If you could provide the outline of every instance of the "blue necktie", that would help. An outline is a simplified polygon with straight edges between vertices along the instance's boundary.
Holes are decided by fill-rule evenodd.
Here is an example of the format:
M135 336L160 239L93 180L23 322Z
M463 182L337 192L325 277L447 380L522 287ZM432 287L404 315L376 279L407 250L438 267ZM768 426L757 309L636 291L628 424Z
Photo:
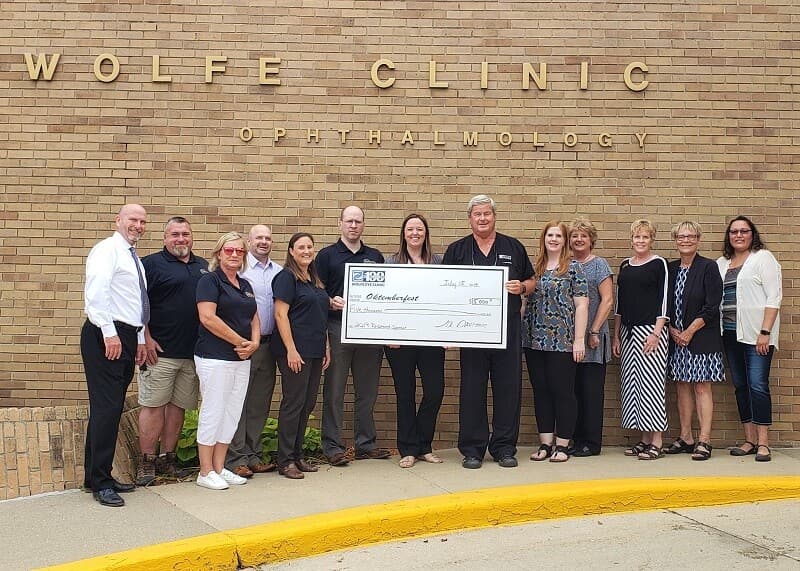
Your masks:
M129 249L133 258L135 267L136 267L139 283L142 308L142 319L143 325L147 325L149 323L150 309L149 299L147 293L146 287L136 252L135 247L130 247Z

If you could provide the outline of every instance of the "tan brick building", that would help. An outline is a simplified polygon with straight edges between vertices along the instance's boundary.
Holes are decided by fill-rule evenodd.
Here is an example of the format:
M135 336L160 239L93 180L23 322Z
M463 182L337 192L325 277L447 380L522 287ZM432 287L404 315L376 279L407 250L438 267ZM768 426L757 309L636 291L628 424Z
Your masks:
M401 2L351 1L59 2L17 0L2 5L0 51L0 407L84 404L86 393L78 347L85 256L93 244L111 232L114 212L125 202L142 202L151 219L142 255L161 247L161 224L171 215L185 215L194 223L196 252L204 254L222 232L265 221L274 227L276 259L283 260L288 236L300 229L314 233L320 246L337 238L336 219L342 206L355 202L367 210L366 242L389 253L396 247L400 220L410 211L428 215L437 251L467 232L465 204L473 194L489 192L499 203L499 230L520 238L535 256L537 234L548 219L588 215L601 229L598 250L616 267L628 253L628 225L635 217L652 217L660 227L656 251L674 258L668 228L687 217L704 225L703 254L718 256L727 219L741 213L752 216L785 270L781 349L773 363L774 444L800 445L800 253L792 240L800 210L800 5L792 0L688 2ZM732 389L728 381L716 389L715 443L729 443L740 437ZM446 400L439 421L439 444L453 446L457 429L457 353L450 352ZM394 444L394 395L386 368L377 412L384 446ZM627 435L618 428L618 375L613 365L607 381L606 421L608 442L621 444ZM534 431L530 387L524 383L523 443L531 443Z

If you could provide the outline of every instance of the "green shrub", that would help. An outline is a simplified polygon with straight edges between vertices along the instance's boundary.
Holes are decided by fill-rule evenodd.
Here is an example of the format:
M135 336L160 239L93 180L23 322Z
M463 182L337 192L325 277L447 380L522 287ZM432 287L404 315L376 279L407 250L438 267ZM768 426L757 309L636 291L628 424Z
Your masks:
M198 456L196 439L199 414L197 410L186 411L185 419L178 442L176 452L179 460L184 464L195 464ZM277 454L278 439L277 435L278 421L273 418L268 418L262 432L263 453L262 460L266 462L273 462ZM321 451L321 432L318 428L307 426L304 438L304 453L309 456L318 455ZM309 418L314 419L313 415Z

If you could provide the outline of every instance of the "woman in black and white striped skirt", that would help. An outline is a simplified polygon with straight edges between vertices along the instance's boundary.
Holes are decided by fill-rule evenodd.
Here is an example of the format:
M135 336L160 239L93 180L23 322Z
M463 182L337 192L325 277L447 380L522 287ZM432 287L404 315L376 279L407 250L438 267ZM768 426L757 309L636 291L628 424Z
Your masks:
M633 255L621 264L618 276L617 302L613 348L614 355L620 358L621 380L622 428L641 431L641 441L624 451L627 456L636 456L641 460L652 460L664 457L662 435L667 428L665 385L668 349L667 312L667 265L665 259L650 252L657 230L649 220L639 219L630 226Z

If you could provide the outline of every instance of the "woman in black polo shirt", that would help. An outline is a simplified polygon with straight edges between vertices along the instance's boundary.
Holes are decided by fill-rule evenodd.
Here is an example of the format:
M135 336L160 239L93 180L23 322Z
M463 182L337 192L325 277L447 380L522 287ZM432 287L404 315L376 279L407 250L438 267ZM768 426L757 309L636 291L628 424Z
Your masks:
M300 232L293 235L289 240L287 257L283 270L276 275L272 283L276 327L279 333L271 337L271 347L281 373L282 383L282 398L279 411L278 430L278 469L280 474L292 479L302 479L305 472L316 472L318 468L305 460L303 453L303 443L309 417L315 406L322 371L326 369L330 361L330 350L327 339L327 320L330 300L319 278L314 263L315 253L313 237L307 233Z
M210 273L204 274L198 282L196 298L200 323L195 351L195 362L202 397L197 436L200 470L197 480L198 485L214 490L226 489L231 484L242 485L247 481L224 468L227 449L237 428L249 381L250 357L260 344L260 325L255 298L251 284L237 274L245 259L246 251L244 238L234 231L221 236L213 251L209 265Z

